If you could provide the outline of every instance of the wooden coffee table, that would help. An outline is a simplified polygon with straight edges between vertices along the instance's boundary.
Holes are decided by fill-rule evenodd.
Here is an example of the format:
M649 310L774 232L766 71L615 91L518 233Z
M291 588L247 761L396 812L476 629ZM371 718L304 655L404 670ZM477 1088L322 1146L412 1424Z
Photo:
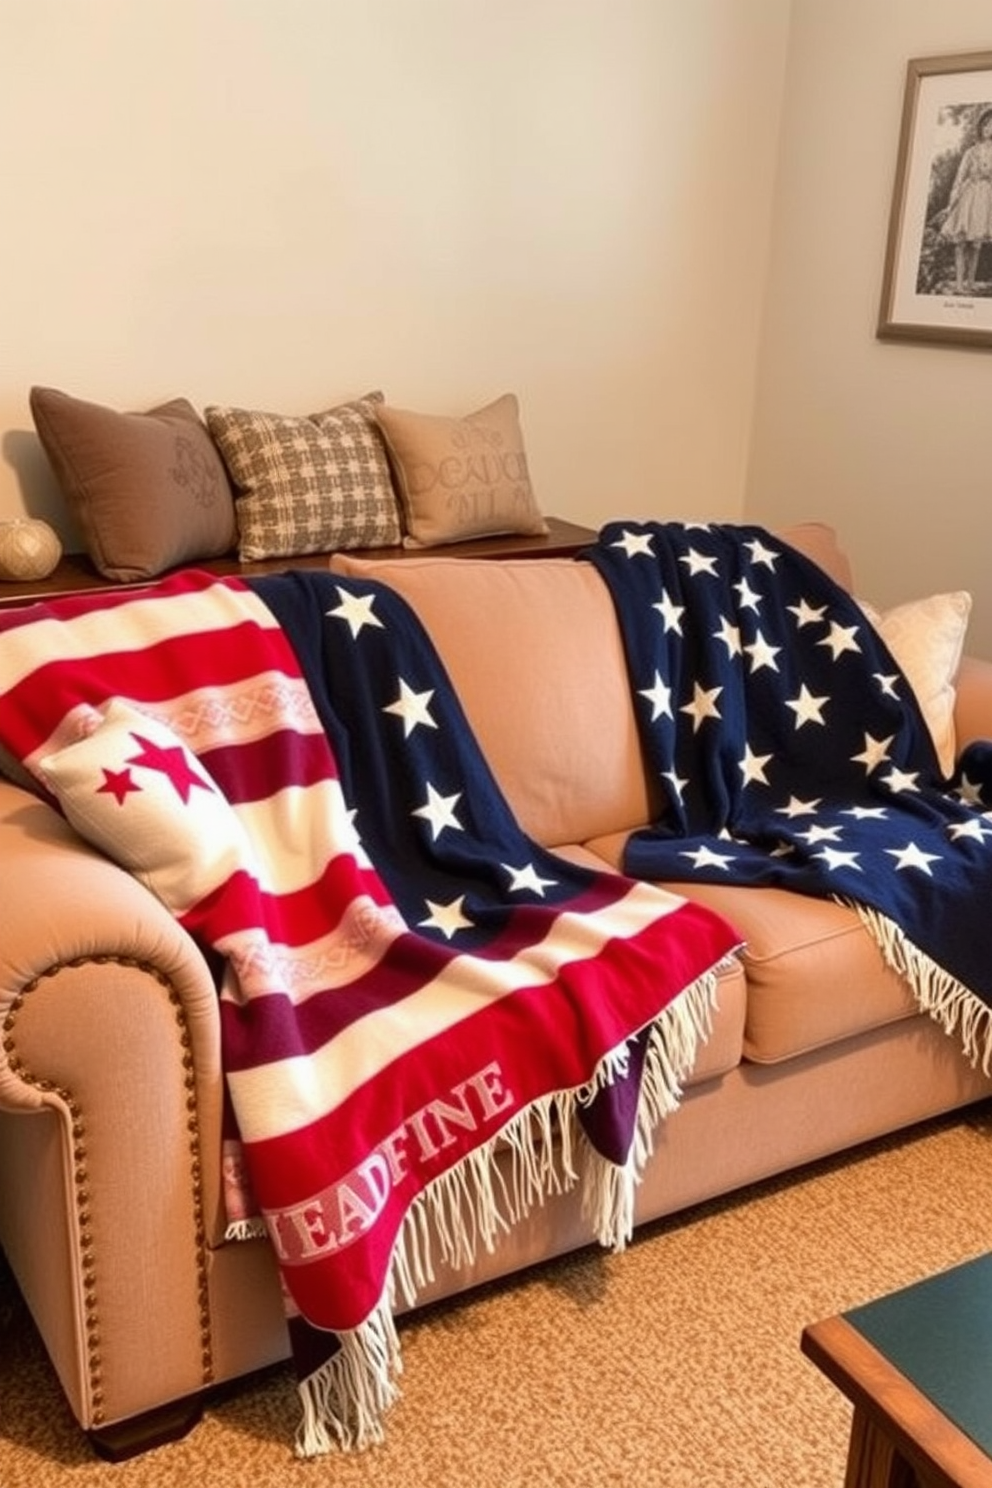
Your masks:
M846 1313L806 1326L802 1335L801 1349L854 1404L845 1488L992 1488L992 1257L983 1256Z

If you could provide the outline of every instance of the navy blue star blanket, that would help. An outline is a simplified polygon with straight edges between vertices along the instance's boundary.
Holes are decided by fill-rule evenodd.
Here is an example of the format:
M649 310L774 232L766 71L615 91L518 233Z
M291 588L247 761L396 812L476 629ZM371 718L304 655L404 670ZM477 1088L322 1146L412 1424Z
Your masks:
M383 586L310 572L248 582L189 571L141 589L68 598L0 613L0 762L64 813L81 834L141 879L222 968L219 990L223 1070L235 1127L224 1153L223 1179L234 1237L265 1230L279 1264L303 1410L297 1450L306 1455L379 1440L400 1367L393 1298L414 1302L438 1264L460 1268L549 1195L578 1186L592 1237L620 1248L631 1230L634 1188L659 1121L674 1108L710 1021L716 969L740 939L721 917L643 882L577 868L543 851L522 834L486 765L430 641L403 600Z
M920 1005L961 1041L969 1057L989 1070L992 993L992 820L968 782L982 778L987 746L973 745L963 754L956 777L944 781L928 729L909 684L860 606L817 565L759 526L613 523L581 557L595 564L611 591L621 626L644 747L667 804L658 821L628 839L624 871L648 879L780 886L804 894L834 898L855 907L888 963L907 979Z

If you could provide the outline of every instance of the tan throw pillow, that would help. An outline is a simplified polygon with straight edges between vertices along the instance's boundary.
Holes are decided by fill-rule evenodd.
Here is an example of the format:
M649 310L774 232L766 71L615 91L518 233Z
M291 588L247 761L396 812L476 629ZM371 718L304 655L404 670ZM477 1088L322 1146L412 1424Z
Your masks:
M234 502L224 465L204 423L188 400L178 399L144 413L122 412L45 387L31 388L30 405L37 432L95 567L106 577L126 582L152 577L172 567L230 553L236 542Z
M509 393L464 418L422 414L384 405L375 412L385 438L403 509L406 546L422 547L506 533L544 535L549 528L537 506L531 486L516 396Z
M933 739L943 774L946 778L953 772L956 756L954 709L956 697L955 681L962 654L972 603L971 595L965 591L954 591L904 603L881 613L864 601L859 602L911 685Z
M205 410L208 427L219 448L235 487L239 553L243 561L344 549L398 545L402 537L400 519L385 449L373 412L383 394L377 392L311 416L294 416L213 405Z

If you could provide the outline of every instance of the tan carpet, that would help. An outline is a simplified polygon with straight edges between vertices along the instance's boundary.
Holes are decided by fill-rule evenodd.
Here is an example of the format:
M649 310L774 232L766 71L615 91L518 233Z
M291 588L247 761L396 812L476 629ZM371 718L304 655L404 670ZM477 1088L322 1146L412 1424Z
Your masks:
M717 1488L838 1488L843 1481L850 1407L799 1352L801 1326L985 1251L992 1236L992 1111L985 1105L962 1119L937 1123L651 1228L621 1257L585 1252L404 1323L404 1396L391 1418L386 1445L357 1456L298 1463L290 1454L297 1402L287 1369L249 1383L215 1404L189 1438L120 1465L99 1464L75 1429L18 1298L0 1293L0 1485L4 1488L148 1488L326 1483L338 1488Z

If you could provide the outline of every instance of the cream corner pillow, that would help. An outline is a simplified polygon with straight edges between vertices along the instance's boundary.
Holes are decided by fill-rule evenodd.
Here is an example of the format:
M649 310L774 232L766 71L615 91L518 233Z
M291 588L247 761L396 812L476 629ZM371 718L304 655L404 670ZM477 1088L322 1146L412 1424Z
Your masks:
M864 600L859 602L911 685L931 734L944 777L953 773L956 755L954 712L956 697L955 681L963 650L973 598L967 591L951 591L907 602L881 613Z
M385 440L403 510L406 547L425 547L502 534L545 535L549 529L535 501L530 479L516 395L508 393L463 418L420 413L380 404L374 413Z
M144 713L122 698L114 698L102 707L91 711L81 737L37 761L37 772L79 834L139 879L174 913L181 913L224 883L248 858L245 836L235 812L211 776L168 726Z

